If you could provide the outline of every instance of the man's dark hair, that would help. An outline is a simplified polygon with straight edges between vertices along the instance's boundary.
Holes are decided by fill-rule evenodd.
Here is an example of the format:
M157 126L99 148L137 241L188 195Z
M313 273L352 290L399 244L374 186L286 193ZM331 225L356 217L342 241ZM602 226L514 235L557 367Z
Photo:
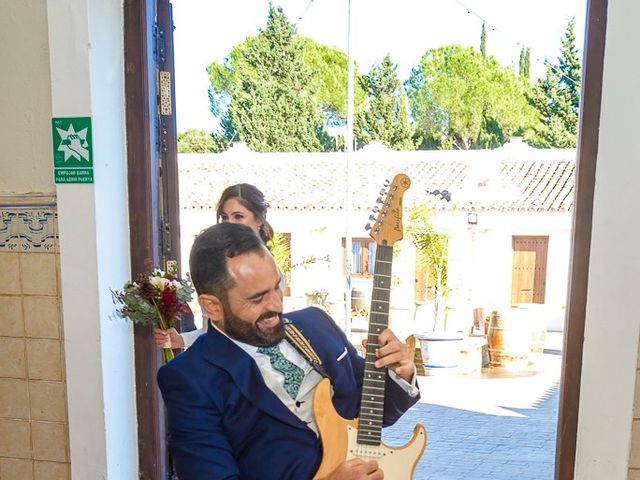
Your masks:
M266 252L264 244L253 229L243 224L231 223L220 223L212 226L202 231L196 238L191 249L189 261L190 273L194 286L198 294L212 294L222 300L226 299L228 289L234 286L234 281L229 272L226 259L242 254L253 252Z

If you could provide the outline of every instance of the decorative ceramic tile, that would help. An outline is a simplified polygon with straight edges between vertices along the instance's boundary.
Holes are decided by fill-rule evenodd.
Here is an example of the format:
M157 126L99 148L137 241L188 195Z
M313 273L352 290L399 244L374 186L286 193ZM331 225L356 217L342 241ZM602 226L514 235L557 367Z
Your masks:
M58 246L57 211L56 197L52 195L26 194L22 195L0 196L0 251L29 252L27 251L57 252Z

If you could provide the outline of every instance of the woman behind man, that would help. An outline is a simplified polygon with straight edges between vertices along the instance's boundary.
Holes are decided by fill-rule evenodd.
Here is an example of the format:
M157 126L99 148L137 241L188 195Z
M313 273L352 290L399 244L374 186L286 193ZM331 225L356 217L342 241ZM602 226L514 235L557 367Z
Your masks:
M217 223L225 222L245 224L257 232L265 245L273 238L274 233L272 228L266 220L266 216L269 205L265 201L264 194L256 187L250 184L242 183L227 187L222 193L216 207L216 217ZM207 327L206 322L201 329L188 332L178 333L174 327L167 330L155 329L155 342L158 347L168 347L170 343L172 349L187 348L202 334L206 332Z

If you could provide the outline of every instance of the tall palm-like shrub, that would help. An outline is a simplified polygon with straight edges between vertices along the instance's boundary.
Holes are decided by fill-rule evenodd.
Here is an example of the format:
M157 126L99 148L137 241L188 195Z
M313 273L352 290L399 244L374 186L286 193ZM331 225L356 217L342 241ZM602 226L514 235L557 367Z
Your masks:
M444 315L446 302L450 291L447 284L449 240L447 235L437 232L431 222L434 211L428 204L416 204L411 209L408 218L406 229L406 234L416 248L416 264L418 271L424 271L427 276L426 283L434 288L434 331L445 329Z

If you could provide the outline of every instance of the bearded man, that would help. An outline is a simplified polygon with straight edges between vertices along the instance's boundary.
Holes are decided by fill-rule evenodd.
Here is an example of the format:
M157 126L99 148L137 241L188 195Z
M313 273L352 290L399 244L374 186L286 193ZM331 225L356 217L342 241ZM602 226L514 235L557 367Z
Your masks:
M161 368L158 373L158 382L168 411L170 452L180 480L249 479L298 480L311 479L321 463L322 449L312 411L313 392L324 377L331 380L334 408L344 418L355 418L358 414L363 381L364 361L342 331L325 312L317 308L308 308L282 315L282 277L269 251L251 228L241 224L221 223L204 230L195 240L190 255L190 271L200 305L211 326L189 349ZM414 364L405 347L388 328L379 334L376 367L388 367L383 425L391 425L419 399ZM384 475L375 460L352 459L341 464L326 480L363 479L382 479Z

